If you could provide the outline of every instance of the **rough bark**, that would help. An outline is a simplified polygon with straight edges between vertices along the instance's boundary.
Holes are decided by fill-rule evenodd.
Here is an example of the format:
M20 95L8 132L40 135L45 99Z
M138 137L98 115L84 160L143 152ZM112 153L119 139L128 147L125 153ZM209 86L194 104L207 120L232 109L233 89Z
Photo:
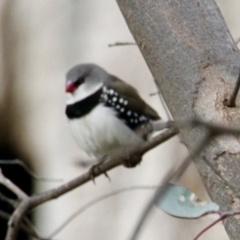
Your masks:
M229 108L224 105L224 101L230 97L239 74L240 55L217 6L213 0L196 0L192 1L186 0L117 0L121 10L130 29L154 77L175 120L186 120L195 117L212 123L239 124L240 118L239 101L236 108ZM239 192L240 186L240 148L239 137L233 136L219 136L213 141L195 162L211 198L221 206L221 210L240 210L240 200L236 193ZM206 132L200 127L189 127L179 130L186 145L190 151ZM224 224L230 239L239 239L240 233L240 220L232 217L225 220ZM210 168L206 161L210 162L215 168ZM221 175L221 179L216 173Z

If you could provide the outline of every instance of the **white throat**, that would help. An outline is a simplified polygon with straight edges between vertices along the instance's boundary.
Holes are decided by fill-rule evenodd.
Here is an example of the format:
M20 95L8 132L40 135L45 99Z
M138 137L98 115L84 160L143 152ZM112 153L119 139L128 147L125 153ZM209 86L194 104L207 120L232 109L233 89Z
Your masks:
M70 93L67 94L67 105L72 104L76 102L80 101L91 95L101 88L103 85L104 84L100 82L99 84L92 86L88 86L87 84L83 84L78 87L72 94Z

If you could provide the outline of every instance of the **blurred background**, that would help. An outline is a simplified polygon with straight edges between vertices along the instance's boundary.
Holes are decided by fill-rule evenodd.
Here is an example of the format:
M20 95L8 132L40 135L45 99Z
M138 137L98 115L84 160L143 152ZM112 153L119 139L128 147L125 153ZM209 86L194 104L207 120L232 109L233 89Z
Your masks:
M117 42L134 42L116 2L112 0L57 0L23 0L13 1L1 0L0 5L1 28L0 53L0 155L1 159L8 159L19 158L28 164L38 176L64 179L63 182L47 182L30 180L19 167L4 167L3 171L7 176L14 175L14 181L20 184L27 192L38 193L57 186L62 183L78 176L86 170L80 166L79 161L90 159L87 155L78 148L69 131L65 114L65 72L75 64L89 62L98 64L111 73L134 85L138 90L143 98L157 110L162 117L166 119L166 115L160 103L158 96L149 96L157 91L150 73L140 52L136 46L127 46L109 47L108 45ZM41 237L48 237L64 220L87 202L121 187L157 185L168 171L177 167L187 154L186 150L180 142L179 138L175 138L145 155L144 159L140 165L133 169L128 169L120 167L109 172L111 182L103 176L96 179L96 186L91 182L57 199L42 205L32 212L34 224ZM69 239L73 240L82 239L90 240L101 239L108 240L112 239L119 240L128 239L134 228L146 204L153 194L153 190L139 190L120 194L105 200L95 205L79 216L61 231L54 239L64 240ZM142 231L139 239L164 239L171 240L192 239L202 229L214 220L213 216L202 218L198 220L183 220L170 217L158 209L154 209ZM234 39L240 37L240 17L239 13L240 5L239 0L217 0L218 4ZM179 182L189 188L204 200L208 198L195 167L191 165ZM215 239L224 240L228 238L221 223L205 233L201 239ZM0 221L0 232L4 233L4 222ZM0 207L5 206L0 201ZM18 239L28 239L23 236Z

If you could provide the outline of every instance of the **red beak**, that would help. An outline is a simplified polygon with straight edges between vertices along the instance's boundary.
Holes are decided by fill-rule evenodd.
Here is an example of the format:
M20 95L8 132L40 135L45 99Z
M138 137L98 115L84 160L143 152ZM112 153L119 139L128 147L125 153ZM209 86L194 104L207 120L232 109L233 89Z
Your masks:
M74 92L76 88L73 82L69 81L67 81L65 91L69 93L73 93Z

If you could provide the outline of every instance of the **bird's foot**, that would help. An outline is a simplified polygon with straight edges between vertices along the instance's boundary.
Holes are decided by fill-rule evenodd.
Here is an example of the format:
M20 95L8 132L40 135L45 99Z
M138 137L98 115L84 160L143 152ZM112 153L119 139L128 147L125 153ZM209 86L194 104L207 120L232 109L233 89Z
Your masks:
M141 159L142 161L141 155L140 157L137 153L136 155L131 155L130 157L130 155L122 160L123 167L124 165L127 168L131 168L136 167L139 163L140 165Z
M94 184L95 184L95 182L96 172L100 172L102 171L100 167L103 163L107 161L107 157L105 156L103 157L102 157L98 163L91 166L90 170L89 171L90 177ZM107 178L108 178L110 182L111 180L109 176L106 171L103 171L103 173L106 177Z

